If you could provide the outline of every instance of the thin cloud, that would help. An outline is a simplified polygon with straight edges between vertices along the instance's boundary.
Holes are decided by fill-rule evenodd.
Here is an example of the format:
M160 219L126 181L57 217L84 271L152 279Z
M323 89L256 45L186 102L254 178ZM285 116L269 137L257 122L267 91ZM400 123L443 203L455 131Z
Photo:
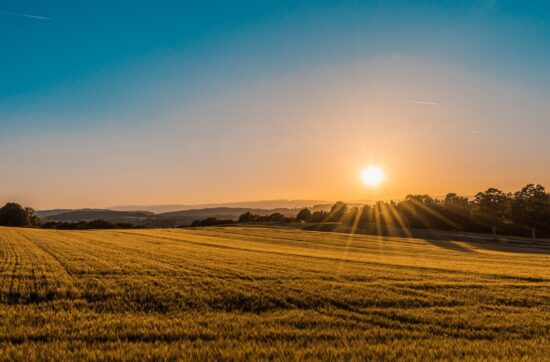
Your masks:
M51 18L42 16L27 14L13 12L5 11L0 11L0 15L6 15L22 17L37 19L44 20L51 20Z
M440 103L428 101L414 100L408 100L405 102L415 104L427 105L438 106L440 105Z

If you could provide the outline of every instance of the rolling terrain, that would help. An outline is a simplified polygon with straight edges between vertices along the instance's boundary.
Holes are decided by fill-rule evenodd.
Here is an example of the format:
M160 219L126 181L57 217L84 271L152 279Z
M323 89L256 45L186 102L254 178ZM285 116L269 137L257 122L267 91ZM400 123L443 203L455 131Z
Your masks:
M269 210L276 209L294 209L313 206L322 204L331 206L331 202L324 200L292 200L281 199L277 200L270 200L248 201L234 202L218 203L196 204L188 204L148 205L121 205L110 207L107 209L119 211L128 211L143 210L158 213L163 213L189 210L222 208L236 208L259 209L265 209Z
M217 207L213 208L189 209L180 211L166 212L157 214L147 211L118 211L106 209L49 210L37 211L36 215L41 218L46 222L51 221L71 222L88 221L100 219L110 222L119 222L130 223L136 226L143 227L173 227L185 225L190 225L193 221L210 217L215 217L221 219L230 219L237 220L242 213L251 212L260 215L268 215L272 213L280 213L288 217L295 217L299 210L286 208L268 209L238 208L234 207ZM324 208L330 208L330 205L325 205Z
M522 359L544 360L549 358L550 342L550 245L541 243L441 241L256 227L226 227L222 228L80 231L0 228L0 355L2 359L105 360L130 359L243 360L266 359L282 360L321 359L367 360L371 359L408 360L457 359L463 360Z

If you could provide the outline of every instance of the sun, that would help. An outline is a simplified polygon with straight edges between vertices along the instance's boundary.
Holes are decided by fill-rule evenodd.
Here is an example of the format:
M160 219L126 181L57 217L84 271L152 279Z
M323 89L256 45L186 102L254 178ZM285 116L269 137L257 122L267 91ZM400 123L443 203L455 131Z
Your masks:
M381 168L373 166L368 167L362 171L361 176L363 183L369 186L378 186L384 179L384 174Z

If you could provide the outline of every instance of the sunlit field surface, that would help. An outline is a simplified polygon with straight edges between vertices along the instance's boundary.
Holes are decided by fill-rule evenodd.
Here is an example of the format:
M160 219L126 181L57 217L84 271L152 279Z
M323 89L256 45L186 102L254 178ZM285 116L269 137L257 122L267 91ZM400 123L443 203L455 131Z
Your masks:
M277 360L324 359L366 360L371 359L550 359L550 245L528 243L431 241L255 227L228 227L196 229L89 231L65 231L0 228L0 350L2 359L100 359L221 359L232 360L273 359Z

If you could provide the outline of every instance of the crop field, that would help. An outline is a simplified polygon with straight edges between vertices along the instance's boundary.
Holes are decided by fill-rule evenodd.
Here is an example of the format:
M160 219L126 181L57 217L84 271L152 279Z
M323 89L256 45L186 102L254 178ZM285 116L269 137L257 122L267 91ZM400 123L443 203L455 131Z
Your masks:
M439 359L474 360L550 360L550 245L539 243L437 241L257 227L221 227L196 229L76 231L0 228L0 357L4 360L118 360L177 360L318 360L367 360L371 359L430 360Z

